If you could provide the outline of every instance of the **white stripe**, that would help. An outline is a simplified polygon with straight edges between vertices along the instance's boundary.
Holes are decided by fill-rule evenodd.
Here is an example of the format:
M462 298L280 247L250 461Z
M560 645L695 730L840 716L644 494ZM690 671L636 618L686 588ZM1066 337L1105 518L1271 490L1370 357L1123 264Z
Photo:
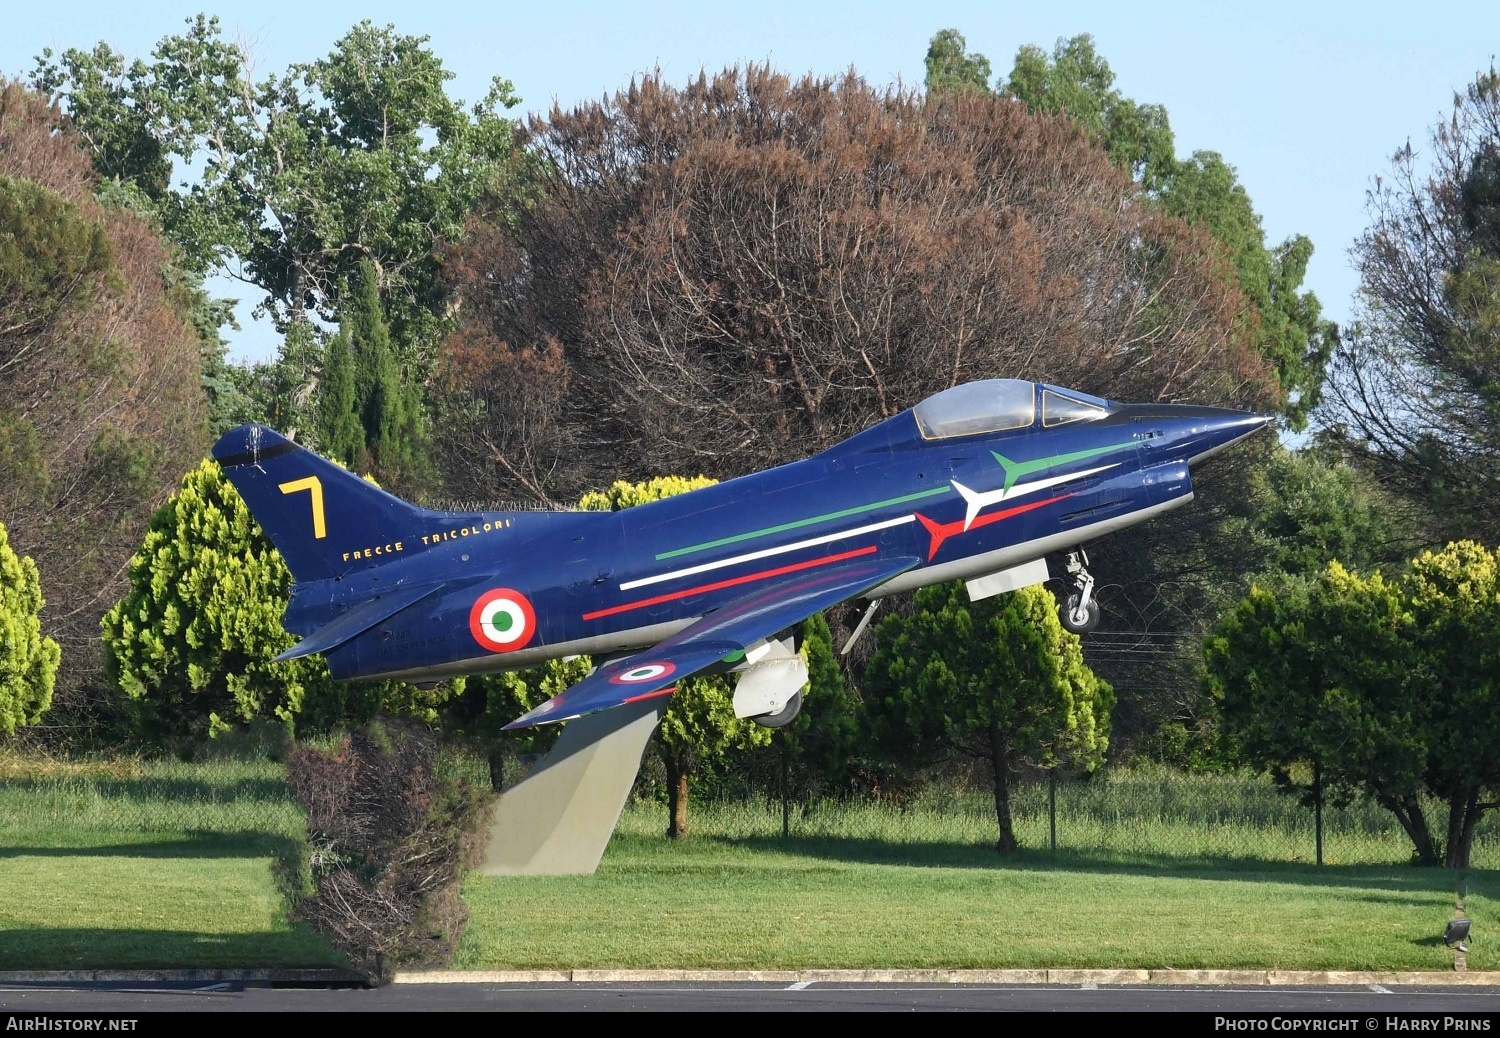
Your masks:
M899 518L818 537L778 547L766 549L718 561L620 584L620 590L625 591L654 584L772 556L913 522L917 519L913 513Z
M1383 994L1391 994L1389 989L1379 984L1369 984L1368 987L1372 992Z
M1108 465L1011 486L1008 490L1004 488L981 492L972 490L954 481L950 481L968 503L964 531L968 529L981 510L989 505L999 503L1052 486L1080 479L1117 467L1121 463L1113 463Z
M814 981L808 980L799 981L792 984L784 990L793 991L797 991L804 990L814 983Z

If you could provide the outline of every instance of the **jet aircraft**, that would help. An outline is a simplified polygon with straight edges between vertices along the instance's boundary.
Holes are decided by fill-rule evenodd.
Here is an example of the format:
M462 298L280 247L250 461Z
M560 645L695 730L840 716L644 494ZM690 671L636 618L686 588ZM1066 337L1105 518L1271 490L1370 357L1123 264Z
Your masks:
M1191 466L1270 423L1269 415L1194 405L1120 403L1030 380L998 379L958 384L809 458L619 512L433 512L398 499L263 426L242 426L224 435L212 452L290 568L295 582L283 625L302 640L277 659L323 653L335 679L396 678L424 684L464 674L531 667L551 658L589 654L597 665L588 677L507 725L512 728L562 721L670 694L678 681L695 673L736 671L735 714L775 727L795 717L808 672L788 632L811 614L853 598L868 605L845 650L863 632L880 598L961 577L975 600L1060 577L1062 622L1075 633L1091 629L1100 615L1084 544L1182 505L1194 497Z

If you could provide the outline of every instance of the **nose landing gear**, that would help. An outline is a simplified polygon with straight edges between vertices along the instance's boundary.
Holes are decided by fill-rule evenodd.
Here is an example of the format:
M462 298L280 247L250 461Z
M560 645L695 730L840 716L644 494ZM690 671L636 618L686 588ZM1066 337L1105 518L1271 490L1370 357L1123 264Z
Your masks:
M1093 596L1094 579L1088 570L1088 559L1083 549L1079 548L1066 554L1063 565L1069 589L1059 607L1060 620L1064 628L1075 635L1081 635L1093 630L1098 624L1100 617L1099 605Z

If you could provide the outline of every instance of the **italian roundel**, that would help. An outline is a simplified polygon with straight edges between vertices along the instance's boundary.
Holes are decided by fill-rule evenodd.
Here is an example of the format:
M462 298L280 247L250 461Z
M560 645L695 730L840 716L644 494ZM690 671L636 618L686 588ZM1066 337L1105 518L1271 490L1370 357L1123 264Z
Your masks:
M476 600L470 612L470 630L477 642L483 647L495 653L502 653L517 650L528 644L535 633L536 621L532 605L522 593L508 588L499 588L487 591Z
M668 661L662 661L634 665L609 678L611 683L628 685L648 682L661 678L670 676L676 669L674 664Z

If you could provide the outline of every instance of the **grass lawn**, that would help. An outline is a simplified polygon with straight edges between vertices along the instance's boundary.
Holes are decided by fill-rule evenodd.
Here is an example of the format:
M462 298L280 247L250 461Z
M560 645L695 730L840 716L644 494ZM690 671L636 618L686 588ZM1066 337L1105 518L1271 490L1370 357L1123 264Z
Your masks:
M0 758L0 907L0 969L241 967L341 965L341 958L306 928L288 921L284 901L274 881L273 861L301 831L301 817L274 764L229 762L201 765L129 761L78 765Z
M1309 814L1260 780L1137 772L1059 788L1059 852L1047 852L1045 787L1021 785L1015 807L1023 853L1004 860L995 854L992 805L983 794L930 795L909 808L830 804L794 814L790 839L781 838L779 808L766 803L695 805L690 838L665 840L665 808L650 802L630 805L595 877L494 879L472 874L464 886L472 917L455 965L461 968L829 968L1180 967L1451 969L1453 956L1436 939L1454 909L1456 876L1445 870L1411 868L1409 845L1386 813L1363 807L1327 811L1326 867L1315 868ZM0 758L0 969L307 966L340 964L325 942L289 919L272 865L300 835L303 819L271 763L59 763ZM1500 823L1482 829L1466 881L1471 970L1500 969Z
M983 797L953 797L904 810L827 807L797 821L790 839L781 839L779 813L770 805L723 805L698 810L693 835L675 844L661 837L666 812L658 805L631 805L596 876L569 878L469 878L465 892L473 915L456 964L461 968L950 968L1081 967L1449 970L1454 956L1437 940L1455 905L1455 874L1406 866L1409 848L1388 819L1364 809L1329 813L1328 866L1312 866L1312 832L1295 805L1255 782L1126 776L1112 783L1063 790L1058 854L1032 849L1005 860L992 851L994 822ZM1500 873L1476 868L1466 876L1466 910L1474 922L1469 968L1500 969ZM1032 788L1021 801L1022 844L1047 846L1043 790ZM1475 864L1496 859L1496 841L1486 833Z

